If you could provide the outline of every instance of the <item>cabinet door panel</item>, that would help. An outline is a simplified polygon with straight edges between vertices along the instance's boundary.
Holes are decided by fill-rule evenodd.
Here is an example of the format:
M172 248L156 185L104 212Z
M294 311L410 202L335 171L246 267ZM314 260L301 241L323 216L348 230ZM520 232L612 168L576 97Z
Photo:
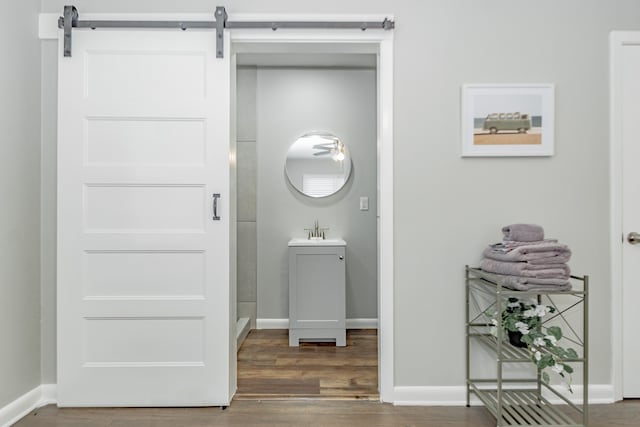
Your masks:
M344 298L344 260L340 260L336 252L324 254L307 254L297 253L296 258L297 277L296 296L297 327L311 327L323 324L323 327L340 327L340 320L344 318L345 313Z
M290 274L290 328L299 329L344 329L346 308L345 293L345 247L291 247L289 252Z

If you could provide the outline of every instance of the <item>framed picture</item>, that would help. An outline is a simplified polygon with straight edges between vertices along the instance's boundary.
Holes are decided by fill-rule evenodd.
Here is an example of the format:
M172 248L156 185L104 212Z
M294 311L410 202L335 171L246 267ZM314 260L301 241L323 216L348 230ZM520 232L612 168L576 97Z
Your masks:
M550 156L554 154L554 86L550 84L469 84L462 87L462 156Z

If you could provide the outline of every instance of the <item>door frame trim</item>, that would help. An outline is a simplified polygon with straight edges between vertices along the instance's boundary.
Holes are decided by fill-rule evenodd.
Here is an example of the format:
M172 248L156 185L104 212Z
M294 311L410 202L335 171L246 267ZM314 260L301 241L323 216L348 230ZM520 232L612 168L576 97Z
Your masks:
M267 43L284 44L289 43L342 44L361 45L363 53L371 53L374 46L378 54L377 75L377 136L378 243L378 355L379 365L378 370L380 402L394 402L394 253L393 130L393 32L384 30L366 31L313 29L266 32L262 30L246 30L230 29L229 33L233 51L234 45ZM287 15L285 19L292 20L310 19L310 15ZM355 19L348 16L331 16L331 20ZM233 15L234 20L250 20L241 15ZM312 16L314 20L322 19L322 16ZM257 16L264 20L267 16L255 15L253 19ZM385 15L389 20L394 16ZM359 53L356 49L353 53Z
M393 119L393 78L394 56L393 31L377 30L360 31L356 30L328 30L324 29L286 30L271 31L265 30L235 30L226 30L232 43L298 43L302 42L315 43L340 43L361 44L366 53L371 53L371 46L377 47L378 57L378 79L377 84L378 104L377 143L378 157L378 285L379 381L380 401L385 402L394 402L395 363L394 314L394 242ZM387 19L395 20L393 14L376 15L278 14L229 14L230 19L241 21L246 20L324 20L367 21ZM58 13L39 13L38 35L41 40L57 40L59 32L57 25ZM83 13L84 19L144 19L149 13ZM199 13L154 13L154 19L173 19L197 20L210 19L211 14ZM234 387L235 375L229 370L230 389Z
M622 219L623 212L622 199L622 189L623 179L622 166L621 105L621 95L620 91L622 67L620 63L622 59L621 50L625 45L640 45L640 31L612 31L610 35L609 69L610 75L610 145L609 149L610 159L610 232L611 296L611 332L612 368L611 372L614 396L614 400L622 400L624 379L623 372L623 289L622 238L623 234Z

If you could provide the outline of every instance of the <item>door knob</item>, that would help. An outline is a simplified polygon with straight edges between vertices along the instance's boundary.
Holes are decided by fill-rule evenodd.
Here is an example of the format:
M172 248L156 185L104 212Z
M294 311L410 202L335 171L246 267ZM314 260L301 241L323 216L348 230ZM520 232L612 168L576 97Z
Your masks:
M631 244L635 245L636 244L640 244L640 233L636 232L630 232L627 237L627 241Z

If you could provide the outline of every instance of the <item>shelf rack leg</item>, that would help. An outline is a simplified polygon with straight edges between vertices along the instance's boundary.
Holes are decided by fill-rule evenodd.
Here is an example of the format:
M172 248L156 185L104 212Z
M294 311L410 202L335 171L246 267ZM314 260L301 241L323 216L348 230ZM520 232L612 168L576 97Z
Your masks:
M537 399L539 403L542 403L542 387L541 383L542 379L542 370L538 367L536 368L537 374ZM542 299L541 295L537 294L537 304L540 305L542 304Z
M466 298L466 318L465 322L466 328L466 406L470 408L470 385L469 383L470 375L470 325L469 327L470 317L469 312L470 306L469 295L470 291L469 286L469 267L467 264L465 267L465 276Z
M501 285L499 283L496 287L496 310L498 314L497 316L497 370L496 411L497 425L499 426L503 425L502 408L503 410L502 369L503 369L502 362L502 357L503 353L502 349L504 338L504 332L502 322L503 302L502 299Z
M583 368L583 426L589 426L589 405L588 399L589 377L588 353L589 349L589 324L588 320L589 310L589 276L585 274L583 283L584 287L583 316L583 361L584 359Z

